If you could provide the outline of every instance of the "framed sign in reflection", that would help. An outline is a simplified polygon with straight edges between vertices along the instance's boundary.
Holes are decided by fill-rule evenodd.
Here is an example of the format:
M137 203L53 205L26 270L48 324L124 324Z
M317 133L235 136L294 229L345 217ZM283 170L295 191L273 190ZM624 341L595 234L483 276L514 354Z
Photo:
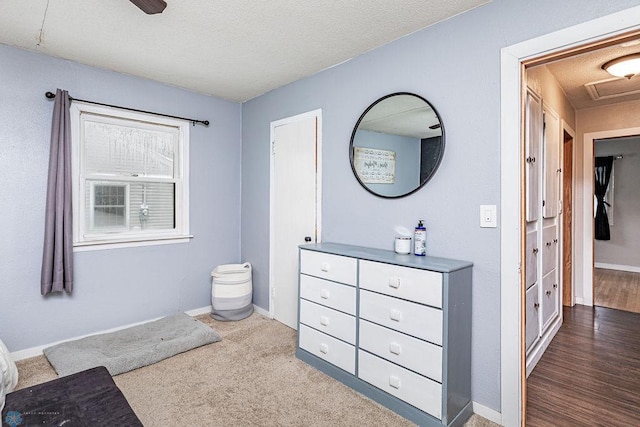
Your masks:
M353 155L354 166L359 178L363 183L382 184L393 184L395 181L395 175L396 153L393 151L355 146Z

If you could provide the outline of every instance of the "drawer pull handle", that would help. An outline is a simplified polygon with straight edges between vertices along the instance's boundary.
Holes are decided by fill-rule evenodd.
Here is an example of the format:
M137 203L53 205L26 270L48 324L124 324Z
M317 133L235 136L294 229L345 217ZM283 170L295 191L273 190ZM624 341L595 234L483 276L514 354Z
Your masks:
M537 302L534 303L534 308L537 309L539 308L540 304Z
M392 388L399 389L400 389L401 383L400 378L395 376L390 376L389 379L389 384Z
M544 292L547 294L545 295L550 296L551 295L551 291L549 290L548 290Z
M537 248L533 248L533 253L536 254L538 253L539 249Z
M547 242L544 244L548 247L552 246L551 245L551 242Z
M556 283L554 283L553 286L554 289L557 289L558 288L558 284Z
M325 289L322 289L320 293L321 298L324 299L329 299L330 294L329 290Z
M389 278L389 285L391 288L398 289L400 285L400 279L398 278Z
M329 267L330 267L328 263L322 263L320 267L321 271L324 272L329 272Z
M390 319L397 322L401 321L402 317L402 312L399 310L395 309L391 309L389 313Z
M330 322L330 319L326 316L322 316L321 315L320 320L321 325L326 326L328 326Z
M397 343L393 342L389 344L389 349L390 353L397 355L400 355L401 351L401 345Z
M323 343L321 343L319 347L320 352L324 354L327 354L329 350L328 345Z

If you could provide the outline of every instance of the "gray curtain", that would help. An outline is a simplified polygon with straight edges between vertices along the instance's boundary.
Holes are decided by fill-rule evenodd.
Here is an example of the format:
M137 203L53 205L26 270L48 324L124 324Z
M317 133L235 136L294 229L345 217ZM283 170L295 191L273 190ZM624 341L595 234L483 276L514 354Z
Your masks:
M73 253L72 230L72 210L71 187L72 183L71 164L70 102L68 92L57 89L53 113L46 202L44 243L41 276L41 295L65 291L71 294L73 287Z

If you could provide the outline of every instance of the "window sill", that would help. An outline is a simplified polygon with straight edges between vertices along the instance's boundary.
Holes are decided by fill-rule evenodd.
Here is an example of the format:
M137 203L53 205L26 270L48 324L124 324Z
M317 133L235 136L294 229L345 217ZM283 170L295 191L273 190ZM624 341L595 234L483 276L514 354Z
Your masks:
M77 242L74 243L73 252L80 252L124 248L161 245L169 244L188 243L193 237L193 235L186 235L184 236L180 236L142 240L122 240L110 242L111 241L99 241Z

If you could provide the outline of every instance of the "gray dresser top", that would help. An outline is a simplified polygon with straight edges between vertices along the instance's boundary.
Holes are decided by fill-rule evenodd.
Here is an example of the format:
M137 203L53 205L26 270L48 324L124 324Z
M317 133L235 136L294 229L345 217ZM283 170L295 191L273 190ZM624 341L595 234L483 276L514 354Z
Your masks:
M380 262L397 265L445 273L447 273L473 266L471 262L427 256L417 256L412 254L404 255L397 254L393 251L341 244L335 243L320 243L316 244L307 244L298 246L302 249L327 253Z

